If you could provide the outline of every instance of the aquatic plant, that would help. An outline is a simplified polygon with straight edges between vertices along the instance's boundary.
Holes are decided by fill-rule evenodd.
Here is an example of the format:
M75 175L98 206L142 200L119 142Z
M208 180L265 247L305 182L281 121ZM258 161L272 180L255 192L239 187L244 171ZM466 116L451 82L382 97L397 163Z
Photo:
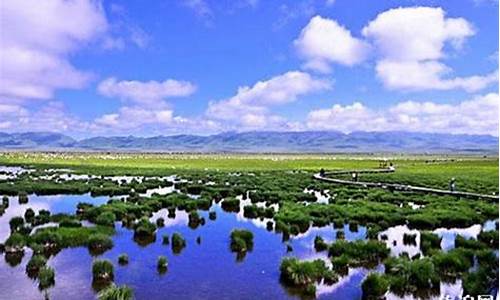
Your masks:
M127 254L125 253L123 253L118 256L118 263L121 265L127 265L129 262L129 258Z
M390 282L390 289L398 293L403 293L407 291L418 289L432 289L438 287L440 281L433 263L431 259L427 258L412 261L405 257L392 257L385 260L385 274L387 274Z
M15 232L14 231L7 239L4 244L4 249L6 253L11 253L22 252L24 251L23 249L25 245L26 247L26 238L22 234Z
M18 193L18 200L19 204L25 204L29 202L28 194L26 192L22 191Z
M186 247L186 242L185 240L180 233L173 233L172 236L171 240L172 246L172 251L177 254L178 252L179 254L182 250L182 249Z
M417 242L416 241L417 234L406 233L406 231L403 235L403 244L406 245L411 245L416 246Z
M168 234L164 234L162 238L162 242L164 245L168 245L169 243L169 236Z
M188 218L188 226L193 229L196 229L200 224L204 224L204 220L199 214L197 211L193 211L189 213Z
M9 224L11 232L15 232L20 230L24 225L24 219L21 217L17 216L10 219Z
M465 238L459 235L458 234L455 238L455 247L458 248L477 250L483 249L487 247L487 245L483 243L482 242L472 238Z
M55 283L55 273L53 268L47 266L43 266L39 271L38 273L39 289L44 290L54 285Z
M319 259L312 261L301 261L293 257L288 257L281 260L280 271L281 279L288 285L301 288L308 294L314 294L315 292L315 283L320 281L329 271L324 261Z
M363 282L361 286L363 294L363 299L371 299L369 300L383 299L389 287L389 282L383 275L376 273L370 273Z
M134 297L132 288L129 287L125 285L120 286L114 285L116 284L111 284L111 285L105 288L98 293L97 298L99 300L132 300Z
M479 233L477 239L487 245L489 247L494 249L498 249L499 247L499 232L498 230L484 231L484 230Z
M159 229L160 228L165 226L165 222L164 218L161 217L157 219L156 221L156 225Z
M114 278L114 268L112 263L108 260L95 260L93 263L92 267L93 281L112 281Z
M161 272L163 270L167 269L168 265L168 261L167 257L163 256L159 256L157 262L157 269Z
M314 246L316 251L320 252L328 249L328 245L324 240L322 237L317 235L314 240Z
M472 265L474 256L472 252L461 248L456 248L458 249L453 249L447 252L440 251L432 255L431 259L437 270L441 274L448 277L456 277L462 273L467 271Z
M38 274L41 268L45 266L47 262L47 260L44 255L36 254L31 257L26 266L26 272L31 278L38 276Z
M432 251L435 251L440 250L442 238L432 232L424 231L420 233L420 247L424 255L430 255Z
M151 236L155 234L156 228L155 224L151 223L147 217L143 217L135 224L134 229L134 235L137 236L142 237L147 236Z
M107 211L105 211L98 215L98 216L95 221L96 224L106 226L114 226L114 222L116 221L116 217L114 213Z
M236 212L236 213L240 211L240 200L235 198L226 198L221 202L221 206L224 211L231 212Z
M231 242L230 247L232 252L242 252L251 251L253 247L253 234L251 231L243 229L236 229L231 232L230 238Z
M337 257L343 255L349 258L349 266L370 265L374 264L387 257L390 251L389 250L384 242L374 240L360 241L349 242L344 240L337 240L336 242L331 244L329 248L329 257Z
M112 248L113 247L113 243L112 239L108 236L104 234L97 233L89 236L87 241L87 245L92 254L101 254L105 252L107 250Z
M33 220L35 216L35 213L33 209L32 208L28 208L28 210L27 208L24 214L24 218L26 221L27 222L31 223Z

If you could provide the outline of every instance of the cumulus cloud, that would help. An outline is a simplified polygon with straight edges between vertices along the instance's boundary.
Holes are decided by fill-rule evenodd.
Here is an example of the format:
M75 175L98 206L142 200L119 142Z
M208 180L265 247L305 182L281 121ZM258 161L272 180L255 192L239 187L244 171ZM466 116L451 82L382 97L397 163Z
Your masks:
M129 129L138 127L147 124L170 124L173 120L173 111L168 109L151 110L136 106L130 107L126 106L120 108L118 113L106 114L96 119L95 122L98 125L123 129Z
M0 62L2 69L0 79L0 95L4 98L20 98L51 99L55 89L62 88L80 88L90 76L86 73L76 69L68 60L68 55L84 44L88 43L107 30L108 24L100 2L83 0L73 1L52 0L44 1L29 0L23 1L8 0L0 2L0 26L2 30L2 49L0 53Z
M377 75L383 82L386 87L390 89L419 90L431 89L440 90L462 89L471 92L480 90L498 81L498 70L483 76L455 77L445 78L447 74L451 74L452 70L444 64L437 61L404 61L382 60L377 62L376 69Z
M314 16L310 21L302 30L299 37L294 41L294 45L301 56L306 59L305 68L311 69L322 72L330 72L330 63L338 63L344 65L351 66L359 63L366 59L370 48L368 44L362 40L353 37L350 31L333 20L318 16Z
M381 13L362 30L363 35L374 44L377 54L376 70L377 76L388 89L417 90L427 90L431 89L442 90L461 89L472 92L482 89L498 80L498 72L493 72L489 74L464 77L453 77L452 70L439 60L446 58L445 47L447 45L454 49L460 49L467 38L476 34L473 25L463 18L447 18L444 9L432 7L408 7L392 9Z
M197 118L186 118L174 115L174 111L166 107L157 109L151 108L146 108L139 106L123 106L116 113L106 114L99 117L94 120L91 126L93 132L109 135L114 134L138 134L142 135L147 131L147 135L184 133L188 132L195 133L213 133L220 130L220 124L214 121Z
M111 77L104 80L98 86L98 92L107 97L115 97L125 101L149 105L157 105L162 102L163 99L171 97L184 97L193 94L196 90L196 86L190 82L184 81L180 81L172 79L168 79L161 82L157 81L147 81L147 82L131 80L132 81L119 81L115 78Z
M285 121L281 117L270 114L269 107L280 105L293 102L303 95L319 91L327 90L332 88L332 82L328 80L315 78L310 75L310 74L298 71L291 71L264 81L260 81L251 86L247 86L239 87L236 95L228 99L214 102L210 102L206 114L208 118L238 123L250 128L256 128L270 126L287 126Z
M446 43L450 43L453 47L459 48L467 38L475 34L472 24L462 18L447 18L443 9L438 7L408 7L402 8L391 9L381 13L362 30L363 35L372 40L376 46L379 53L384 59L397 60L409 60L414 61L440 59L444 56L443 49Z
M392 130L421 132L467 134L488 134L498 136L499 95L495 93L485 94L456 104L442 104L431 102L405 101L385 109L372 109L359 102L345 106L337 104L330 108L311 111L307 116L306 127L310 129L331 130L338 130L343 132L362 131L387 131Z
M325 73L331 72L332 64L352 66L365 61L370 55L375 61L375 67L376 75L386 88L393 90L406 90L410 91L429 90L447 90L460 89L470 92L474 92L498 82L498 70L483 75L461 76L455 75L452 69L443 62L449 55L446 50L460 50L467 39L474 35L476 31L473 25L465 19L448 17L443 9L438 7L407 7L391 9L383 12L378 15L362 29L362 38L357 38L346 28L341 26L336 20L314 16L293 43L300 56L305 60L303 68Z
M0 104L0 127L5 130L19 132L36 130L37 131L71 132L78 133L85 133L89 128L89 124L81 120L67 111L62 102L58 101L51 101L46 103L40 109L32 110L28 110L20 105L12 104Z

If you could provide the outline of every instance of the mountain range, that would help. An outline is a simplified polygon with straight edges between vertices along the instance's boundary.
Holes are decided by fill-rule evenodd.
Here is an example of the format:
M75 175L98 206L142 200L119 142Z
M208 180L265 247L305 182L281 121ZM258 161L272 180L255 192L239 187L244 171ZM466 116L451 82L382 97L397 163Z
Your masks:
M463 135L405 132L354 132L347 134L335 131L314 131L292 132L260 131L250 132L227 132L208 136L194 135L182 135L143 137L127 136L95 137L78 140L66 135L50 132L0 133L0 149L7 150L48 150L83 151L141 151L164 152L242 152L253 153L274 152L285 153L283 152L297 153L301 152L316 153L352 152L356 153L391 152L418 153L498 153L499 138L488 135Z

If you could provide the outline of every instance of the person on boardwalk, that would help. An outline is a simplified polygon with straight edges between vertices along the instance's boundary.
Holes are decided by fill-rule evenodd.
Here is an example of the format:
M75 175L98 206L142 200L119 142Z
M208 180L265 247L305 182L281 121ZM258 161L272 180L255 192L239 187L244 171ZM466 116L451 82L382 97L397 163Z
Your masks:
M455 178L452 178L449 183L449 188L451 192L455 192L456 190Z
M353 172L352 175L352 181L357 182L358 180L358 173L357 172Z
M322 168L321 168L319 173L321 177L324 177L325 175L325 170Z

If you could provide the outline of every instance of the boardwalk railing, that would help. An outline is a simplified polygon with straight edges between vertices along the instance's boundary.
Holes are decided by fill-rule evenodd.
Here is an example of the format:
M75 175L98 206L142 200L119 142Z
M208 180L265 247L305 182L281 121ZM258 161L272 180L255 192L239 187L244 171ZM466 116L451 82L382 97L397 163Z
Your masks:
M378 188L390 190L437 194L440 195L446 195L469 198L480 199L486 199L498 201L499 199L498 195L483 194L467 192L446 190L433 188L409 185L394 183L372 182L352 181L343 179L331 178L333 176L343 175L356 173L358 174L365 173L363 174L372 173L392 173L396 171L393 169L366 169L362 170L351 170L333 171L314 174L313 177L318 180L336 184L359 186L366 188Z

